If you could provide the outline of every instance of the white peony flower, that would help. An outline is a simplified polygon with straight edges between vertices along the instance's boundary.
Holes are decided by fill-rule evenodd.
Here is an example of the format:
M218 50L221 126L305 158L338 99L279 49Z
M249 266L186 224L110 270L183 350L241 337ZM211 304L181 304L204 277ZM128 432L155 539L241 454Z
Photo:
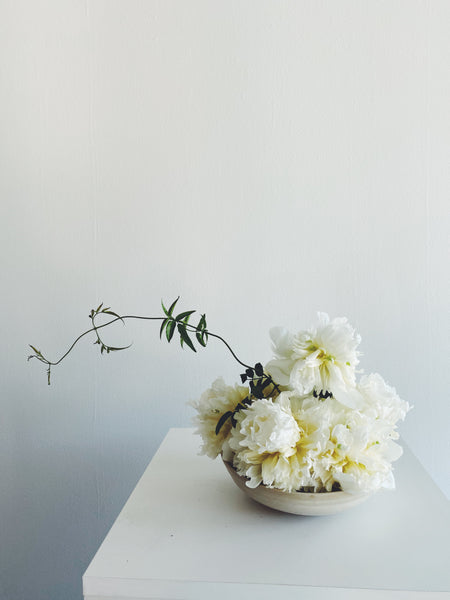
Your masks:
M379 374L375 373L362 377L358 385L358 388L364 400L366 412L372 414L374 418L379 418L393 426L400 420L404 420L407 413L411 408L408 402L401 400L397 394L395 389L387 384Z
M409 404L399 398L394 388L387 385L379 374L372 374L362 378L357 387L363 401L358 410L349 411L345 421L334 428L331 435L332 449L326 459L326 467L345 492L369 492L384 487L392 489L395 485L391 464L402 455L402 448L392 440L399 438L396 428L397 421L404 418L410 408Z
M200 454L205 454L211 458L215 459L225 446L231 430L231 423L229 419L225 423L218 434L215 433L216 427L220 418L225 412L234 410L238 403L248 396L248 388L236 385L235 387L227 386L222 378L219 378L212 383L212 387L204 392L199 400L188 403L197 410L198 414L193 418L192 422L197 428L195 432L201 435L203 443L200 450Z
M250 407L239 414L237 427L230 432L229 447L234 454L233 463L239 474L249 478L248 487L255 487L261 484L287 491L305 489L318 492L331 491L338 483L340 488L350 493L371 492L381 487L394 488L392 463L402 455L402 449L393 441L397 436L394 425L381 417L372 406L363 406L358 410L349 408L332 397L322 399L312 396L298 396L291 392L282 392L276 400L258 400Z
M323 459L330 446L330 438L332 429L337 423L345 421L348 410L333 398L319 399L312 396L305 398L292 398L291 401L293 414L299 426L301 437L297 447L297 455L302 468L302 487L312 488L317 492L331 490L334 481L326 463Z
M299 425L301 437L297 447L297 454L300 464L309 464L315 491L331 491L337 483L343 490L351 493L370 492L382 487L395 487L391 464L402 455L402 448L392 440L398 437L392 424L384 420L372 410L366 411L363 406L357 410L343 405L334 398L322 400L312 397L300 399L291 398L292 412ZM305 453L300 456L301 449Z
M288 398L286 394L282 393L275 402L270 399L260 399L255 401L245 410L238 415L239 435L233 435L229 445L234 451L239 451L243 448L259 454L276 452L287 455L294 453L296 443L299 438L299 430L296 422L292 415Z
M248 487L255 487L261 484L287 491L293 491L306 488L312 491L323 491L326 486L313 467L323 452L328 448L331 428L344 409L333 397L323 401L313 397L305 398L294 396L292 392L282 392L278 398L272 403L272 407L268 408L265 401L258 401L239 415L236 430L231 433L229 444L235 453L233 463L239 474L249 478ZM266 432L263 428L252 428L256 420L245 416L253 407L261 403L257 411L264 413L268 410L273 414L280 412L286 412L290 418L277 419L278 443L272 445L265 442L272 431L273 423ZM284 420L288 426L283 434L279 430ZM254 429L263 436L255 442ZM288 431L292 434L289 440Z
M232 429L229 441L229 446L234 452L233 464L239 473L249 478L247 485L251 487L257 487L261 482L269 486L291 491L298 483L298 466L296 458L296 445L300 437L299 428L291 412L288 394L282 392L275 401L268 399L260 399L255 401L246 409L238 413L236 429Z
M318 472L321 468L330 474L325 486L327 490L331 489L333 482L339 483L342 489L347 492L353 493L374 491L381 487L394 487L394 481L392 473L392 462L400 457L402 453L402 448L391 440L392 427L379 419L372 420L372 416L359 411L349 410L344 421L335 425L331 432L328 450L324 452L319 465L314 465Z
M277 383L287 386L301 395L310 394L313 390L319 391L330 391L340 402L354 408L359 403L359 394L355 388L355 368L358 363L358 353L356 349L360 342L360 337L349 324L346 318L336 318L331 321L326 313L318 313L318 325L308 330L299 332L295 337L283 328L273 328L270 333L272 338L275 358L266 365L266 369Z

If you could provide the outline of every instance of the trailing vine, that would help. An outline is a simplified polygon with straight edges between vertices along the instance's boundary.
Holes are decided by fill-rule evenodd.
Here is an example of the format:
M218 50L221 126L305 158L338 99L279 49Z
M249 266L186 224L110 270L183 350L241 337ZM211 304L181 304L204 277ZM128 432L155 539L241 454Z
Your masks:
M109 307L105 307L102 302L96 309L91 309L89 316L92 326L87 330L79 335L60 358L53 361L49 359L38 349L30 343L30 346L34 353L28 356L28 360L36 359L47 366L47 381L50 386L52 367L60 364L72 351L81 339L91 333L95 335L94 345L99 345L101 354L127 350L132 345L122 346L113 346L106 343L102 337L103 329L119 321L123 323L127 320L136 320L161 321L159 334L161 340L164 336L169 344L177 331L181 347L188 346L192 351L197 352L195 341L202 347L206 347L210 337L221 341L227 348L235 360L245 368L245 373L241 374L242 383L247 382L249 387L249 395L237 405L233 411L228 411L222 416L217 425L216 433L218 433L225 422L229 419L235 427L237 413L251 404L254 400L266 397L280 392L279 388L269 375L265 373L262 364L258 363L252 367L240 360L226 340L219 335L207 330L206 314L201 314L197 324L190 323L190 319L198 311L192 310L184 311L174 315L174 311L178 303L179 297L167 308L162 301L163 316L120 315ZM98 324L97 320L100 315L105 315L113 317L109 322Z

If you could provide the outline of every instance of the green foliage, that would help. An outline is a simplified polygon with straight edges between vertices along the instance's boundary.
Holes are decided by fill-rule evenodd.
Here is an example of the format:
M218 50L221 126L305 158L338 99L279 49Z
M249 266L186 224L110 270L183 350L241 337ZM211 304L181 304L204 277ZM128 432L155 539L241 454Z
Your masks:
M229 418L233 427L237 425L236 415L249 406L256 400L271 396L275 393L278 395L281 391L270 375L266 374L261 363L257 363L254 367L247 367L246 372L240 375L242 383L248 382L250 393L247 397L237 404L234 410L225 412L218 421L215 431L216 436ZM271 390L266 389L270 386L272 386Z
M88 316L93 327L78 336L63 356L58 361L50 361L35 346L29 345L35 354L28 356L28 360L34 358L47 365L48 381L50 385L50 377L51 367L60 363L71 351L81 338L90 333L94 333L96 337L93 345L99 345L101 354L115 352L127 349L132 345L118 347L110 345L104 342L100 334L101 330L118 321L124 322L128 319L154 320L161 321L160 332L160 339L164 333L167 341L171 342L176 331L178 332L181 346L187 345L192 351L196 352L195 341L204 348L207 344L210 335L223 342L237 361L247 368L247 365L239 360L229 345L221 336L208 332L205 314L201 314L197 325L192 325L189 321L195 310L187 310L174 315L174 310L179 300L178 296L167 309L163 301L161 301L164 317L151 317L131 315L120 315L109 307L104 306L103 302L96 308L91 310ZM97 324L97 318L102 315L106 315L114 318L107 323Z
M161 324L160 333L160 339L165 331L167 341L170 342L172 340L175 330L179 332L181 348L186 344L192 351L197 352L193 341L189 333L194 333L199 344L205 348L208 340L208 336L206 320L206 316L202 314L197 326L194 326L189 323L190 317L197 311L193 310L185 311L173 316L174 309L179 299L179 296L171 305L169 309L166 308L163 302L161 302L163 310L166 316Z
M233 417L234 411L228 411L221 415L221 416L216 426L215 431L216 435L218 435L222 427L229 418Z
M233 427L237 425L236 417L238 413L252 404L255 400L281 393L278 386L264 370L262 364L258 363L251 367L240 360L226 341L219 335L209 332L207 328L206 315L201 313L197 325L192 325L189 321L196 310L187 310L174 315L174 312L180 297L177 297L167 309L163 301L160 302L165 316L153 317L130 315L120 315L109 307L104 307L103 302L95 309L91 309L89 316L92 327L78 336L62 357L56 361L50 361L35 346L29 345L35 354L28 356L28 360L35 358L47 366L48 385L50 385L51 367L59 364L72 350L77 343L86 335L94 333L96 338L93 345L99 345L101 354L119 351L128 349L131 345L119 347L106 344L100 334L103 329L118 321L124 322L128 319L152 320L161 321L159 333L161 340L164 334L169 344L172 340L176 331L178 331L181 347L187 346L196 353L195 341L202 347L206 347L210 336L219 339L228 349L236 361L247 369L241 376L242 383L248 382L249 392L248 396L238 403L234 409L226 412L220 418L215 429L217 435L229 419ZM98 324L96 320L100 315L106 315L114 318L106 323ZM326 397L321 390L320 397Z
M101 303L95 310L91 309L89 316L91 320L93 327L93 331L95 331L97 338L93 345L99 345L101 353L102 355L105 351L108 355L111 352L121 351L129 348L132 344L122 347L118 347L107 345L102 341L98 332L98 328L95 324L95 318L100 314L109 315L115 317L114 321L119 320L124 323L123 318L115 312L109 307L102 308L104 303Z
M204 347L205 347L208 341L208 333L206 329L206 318L205 314L202 314L199 322L196 328L196 336L198 343Z

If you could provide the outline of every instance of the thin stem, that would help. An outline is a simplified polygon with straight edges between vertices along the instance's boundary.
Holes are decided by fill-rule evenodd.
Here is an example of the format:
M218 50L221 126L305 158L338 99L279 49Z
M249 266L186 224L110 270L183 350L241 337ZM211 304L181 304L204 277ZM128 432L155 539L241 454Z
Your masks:
M228 349L236 361L240 364L246 368L250 368L250 366L241 361L234 352L228 343L222 337L207 330L205 330L205 333L209 336L213 337L220 340L224 344L225 344ZM187 325L190 329L188 330L192 331L196 331L196 327L192 325L188 324Z
M112 320L107 323L100 325L94 325L93 327L82 334L74 341L70 347L66 352L58 361L54 362L48 361L46 359L47 364L54 366L59 364L72 350L77 343L85 336L90 333L98 330L102 328L106 327L119 320L131 319L161 320L164 318L160 317L150 317L128 316L121 316L123 317L118 317Z
M47 359L40 353L29 356L29 359L36 358L40 361L49 366L55 366L62 362L70 353L78 342L84 337L90 333L95 332L97 336L97 341L104 345L106 349L108 346L104 344L99 335L98 330L109 326L119 320L123 322L128 319L143 320L152 320L163 321L168 317L151 317L132 315L119 316L106 323L99 325L94 325L94 320L97 315L95 313L91 318L94 326L77 337L65 353L56 361L51 361ZM240 360L227 342L222 337L207 330L203 330L207 335L218 339L226 346L236 361L244 367L249 368L246 364ZM188 324L184 324L191 331L198 331L195 326ZM178 322L175 317L173 320L178 323Z

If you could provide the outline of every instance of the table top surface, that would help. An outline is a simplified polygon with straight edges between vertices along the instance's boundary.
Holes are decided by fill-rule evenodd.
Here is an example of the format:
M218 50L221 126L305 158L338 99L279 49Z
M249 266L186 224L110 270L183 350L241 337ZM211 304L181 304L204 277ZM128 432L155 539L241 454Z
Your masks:
M202 598L214 593L215 585L244 586L256 593L245 597L264 598L263 586L273 586L278 598L293 598L292 591L306 585L310 590L327 588L442 592L447 599L450 588L450 504L408 448L395 465L397 489L393 491L382 490L360 505L340 514L330 516L304 517L277 512L253 502L235 486L220 459L214 461L198 455L199 439L191 429L171 429L126 504L85 573L83 580L86 598L115 593L117 597L164 598ZM187 592L175 597L173 587L177 583Z

